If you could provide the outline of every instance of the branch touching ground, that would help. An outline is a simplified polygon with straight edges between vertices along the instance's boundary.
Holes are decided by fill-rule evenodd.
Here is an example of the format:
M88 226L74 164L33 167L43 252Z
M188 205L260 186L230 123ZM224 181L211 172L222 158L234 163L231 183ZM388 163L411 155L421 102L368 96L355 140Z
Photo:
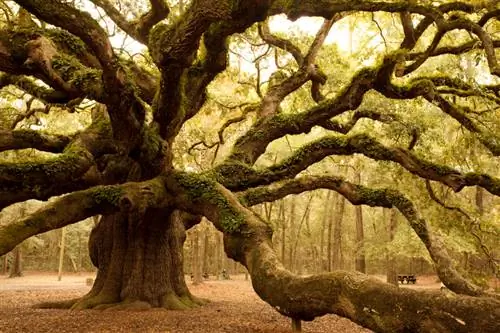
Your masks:
M494 298L461 296L448 296L437 291L417 291L398 288L356 272L337 272L304 277L297 276L284 269L272 247L272 231L269 225L240 203L234 195L219 184L199 175L178 173L167 178L167 187L180 195L175 198L175 204L181 209L204 215L225 235L224 241L225 251L230 257L246 266L251 274L253 287L260 297L281 313L295 319L310 320L328 313L333 313L348 318L357 323L378 332L496 332L500 327L500 302Z
M427 249L436 266L437 273L443 283L452 291L473 296L479 296L485 294L482 290L465 279L454 267L453 262L439 237L431 232L426 221L418 215L417 211L412 202L398 191L391 189L373 189L351 183L339 177L329 176L306 176L286 181L269 186L265 186L248 190L239 195L241 201L250 206L255 204L277 200L291 194L296 194L320 188L330 189L336 191L355 205L363 204L375 207L397 208L407 220L410 226L421 240Z

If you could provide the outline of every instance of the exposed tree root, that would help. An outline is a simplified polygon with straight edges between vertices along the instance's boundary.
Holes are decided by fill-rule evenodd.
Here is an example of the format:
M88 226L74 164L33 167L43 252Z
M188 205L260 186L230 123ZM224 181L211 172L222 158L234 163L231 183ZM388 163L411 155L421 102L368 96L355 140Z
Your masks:
M162 297L159 307L155 306L148 302L140 300L128 299L120 301L114 301L116 298L99 294L97 295L92 295L88 294L83 297L63 301L53 302L43 302L35 305L34 308L49 309L60 309L83 310L87 309L102 310L148 310L154 308L161 308L169 310L186 310L199 307L209 303L209 300L197 297L190 294L186 294L182 296L178 296L172 293Z
M33 306L34 308L45 309L70 309L74 304L78 302L81 298L74 298L76 299L64 300L66 301L48 302L44 302L36 304Z

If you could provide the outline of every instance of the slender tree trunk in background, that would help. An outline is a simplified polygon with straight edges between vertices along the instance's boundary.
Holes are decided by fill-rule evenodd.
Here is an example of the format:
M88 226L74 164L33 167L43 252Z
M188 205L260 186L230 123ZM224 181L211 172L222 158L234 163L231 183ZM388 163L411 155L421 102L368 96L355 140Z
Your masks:
M342 225L345 209L345 197L341 196L338 196L337 207L334 218L335 222L333 230L333 238L332 269L334 270L343 269L342 242Z
M364 249L364 227L362 209L362 205L355 206L356 224L356 258L355 269L360 272L366 273L366 265ZM361 184L361 173L356 171L357 184Z
M330 201L331 197L331 191L328 191L325 198L323 210L322 223L320 231L320 247L319 251L320 265L320 271L323 271L327 269L327 266L324 257L324 251L325 235L327 224L327 222L329 218L329 213L331 209L330 207L331 203Z
M386 250L386 282L398 286L398 281L396 267L396 259L393 250ZM384 220L387 220L387 216L389 218L388 229L388 243L393 242L397 226L397 213L395 209L390 209L384 208Z
M333 231L334 211L334 205L335 205L339 204L337 202L332 200L332 201L333 202L328 205L328 209L325 208L326 213L328 216L327 240L327 266L326 268L328 272L332 271L333 267L332 266L332 256L333 252L332 248L333 242L332 237Z
M299 273L302 268L302 263L301 265L300 258L303 256L297 255L297 254L299 242L301 238L302 227L307 219L310 212L310 208L313 197L313 195L310 195L307 204L303 213L297 229L296 234L295 241L293 245L293 257L295 261L294 266L298 269Z
M193 257L193 284L198 284L202 282L201 261L200 240L200 231L198 226L196 226L194 232Z
M5 275L7 274L8 270L8 254L7 254L3 256L3 265L2 274Z
M355 269L360 272L366 273L366 264L364 250L364 227L363 222L362 207L359 205L355 207L356 223L356 265Z
M203 228L203 253L202 251L203 256L202 269L202 274L204 275L208 273L209 271L209 263L210 251L209 242L210 234L210 230L207 226Z
M219 231L216 231L215 236L216 245L215 246L215 253L214 257L215 261L215 265L216 273L215 271L216 279L219 280L220 279L222 268L221 261L222 263L221 256L221 252L223 251L222 246L221 236Z
M281 260L282 264L286 266L285 259L286 261L286 226L287 224L285 212L285 202L284 200L280 200L279 213L279 219L281 222Z
M61 233L60 246L59 256L58 273L58 281L61 281L62 279L63 266L64 260L65 242L66 232L65 228L61 228Z
M288 267L290 271L294 271L294 265L293 248L294 241L295 227L295 196L292 196L292 198L290 202L291 203L290 216L289 221L290 219L289 227L290 225L289 232L290 237L289 256L289 267Z
M13 257L14 255L13 262L11 268L9 277L11 278L16 277L20 277L23 275L22 272L22 255L21 244L19 244L13 251Z

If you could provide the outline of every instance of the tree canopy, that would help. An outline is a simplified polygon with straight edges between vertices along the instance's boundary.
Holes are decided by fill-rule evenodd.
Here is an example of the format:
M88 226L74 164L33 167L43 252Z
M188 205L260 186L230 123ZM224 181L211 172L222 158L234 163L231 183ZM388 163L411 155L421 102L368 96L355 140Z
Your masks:
M317 0L313 1L233 0L80 0L20 0L0 2L0 93L2 97L0 116L0 209L32 199L53 200L26 217L0 224L0 254L5 254L28 237L101 215L89 239L91 261L99 270L95 286L85 298L65 304L77 309L130 305L182 308L203 302L188 292L182 274L182 247L185 231L206 217L224 236L225 253L248 268L256 293L279 312L294 319L307 320L329 313L336 313L375 331L497 332L500 328L499 295L482 289L461 273L449 253L449 240L439 232L440 223L427 205L430 200L449 225L467 223L461 234L473 235L496 269L497 262L483 239L487 233L498 236L498 211L482 217L470 203L467 187L490 193L491 202L498 203L500 180L496 164L500 155L500 73L499 57L500 7L497 1L398 1ZM455 295L400 289L356 272L337 271L304 277L286 271L272 247L272 227L251 207L315 189L334 190L353 204L397 209L428 252L440 279ZM349 179L344 165L356 163L370 169L368 180ZM279 28L288 20L301 22L303 33ZM445 188L451 189L449 203L441 198Z

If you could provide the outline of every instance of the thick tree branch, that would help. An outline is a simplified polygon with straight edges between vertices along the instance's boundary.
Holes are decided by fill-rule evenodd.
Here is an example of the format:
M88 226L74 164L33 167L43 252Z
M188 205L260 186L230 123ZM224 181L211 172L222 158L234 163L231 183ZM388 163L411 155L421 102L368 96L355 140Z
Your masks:
M114 67L114 57L111 44L106 33L92 17L87 13L80 11L69 4L60 2L56 0L15 0L18 4L42 20L46 22L62 28L81 38L92 50L97 57L104 70L106 71Z
M24 240L34 235L66 226L96 215L108 214L119 211L137 216L143 214L149 208L165 208L168 204L169 196L166 192L161 178L154 179L139 183L129 183L121 185L99 186L69 194L48 204L32 214L24 218L0 225L0 255L7 253Z
M18 130L12 131L4 130L0 130L0 152L2 151L19 149L32 148L43 151L58 153L62 152L69 143L71 139L70 137L62 135L54 135L32 130Z
M369 68L361 71L356 74L348 85L334 98L323 101L318 105L302 113L289 115L283 114L277 114L269 118L264 119L255 123L251 129L236 141L232 153L228 158L228 162L236 161L252 165L265 150L269 143L288 134L296 134L307 133L311 128L347 111L356 109L360 104L365 93L373 86L377 73L376 69Z
M224 243L227 254L247 267L252 277L252 284L259 296L283 314L296 319L311 320L315 317L330 313L334 313L348 318L364 326L379 332L431 331L436 323L442 332L460 332L475 331L494 332L498 327L500 316L495 310L500 304L497 300L490 298L473 298L465 296L456 296L452 298L438 292L419 292L412 290L397 288L358 273L338 272L302 277L297 276L287 271L279 261L272 247L272 232L270 227L256 215L240 203L233 194L218 184L200 176L179 173L167 178L167 187L180 195L174 199L180 209L192 211L205 216L220 230L225 234ZM478 315L486 310L492 316L479 321ZM408 211L407 204L403 202L399 205ZM422 233L424 229L420 226L418 230Z
M351 155L359 153L377 161L391 161L397 163L410 172L422 178L441 182L458 192L465 186L481 186L496 196L500 196L500 180L486 174L476 173L468 173L464 174L452 168L430 162L419 157L407 149L385 146L366 134L359 134L348 137L328 136L303 146L290 157L277 164L262 170L256 170L243 164L227 162L216 167L212 171L218 180L227 187L233 190L243 190L251 187L268 184L287 178L291 178L315 163L330 155Z
M0 210L13 203L30 199L35 199L44 200L51 196L65 193L75 190L87 187L89 184L83 179L85 174L90 170L94 163L93 156L85 149L75 147L70 145L66 148L65 152L56 158L49 159L41 162L7 163L0 163Z
M32 80L27 77L8 74L2 73L4 74L0 74L0 89L7 86L12 85L19 89L24 91L34 97L47 103L66 103L70 101L69 96L64 92L44 87L45 86L38 85Z
M248 190L243 192L238 195L241 201L248 206L277 200L291 194L296 194L321 188L333 190L339 193L355 205L360 205L364 204L373 207L397 208L407 220L410 226L416 233L426 247L435 263L438 274L441 280L454 292L476 296L484 294L479 287L475 286L469 282L454 268L454 264L438 236L432 234L424 219L420 218L412 202L396 190L390 189L372 189L346 181L342 178L333 176L304 176L299 178Z

